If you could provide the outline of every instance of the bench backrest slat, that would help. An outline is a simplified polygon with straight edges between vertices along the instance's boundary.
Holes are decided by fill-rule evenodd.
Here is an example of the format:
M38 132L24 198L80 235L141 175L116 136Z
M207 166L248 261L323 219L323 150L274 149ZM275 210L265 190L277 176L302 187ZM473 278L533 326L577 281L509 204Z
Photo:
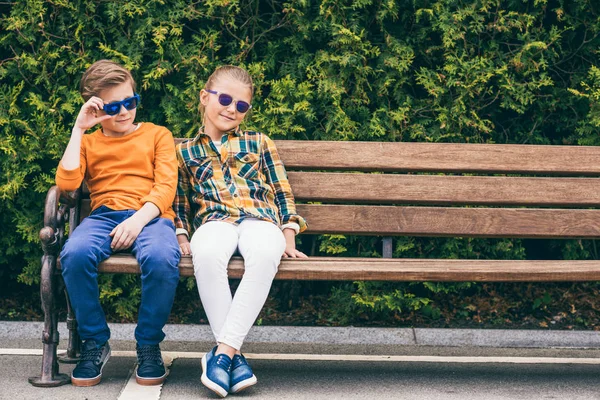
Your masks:
M290 171L288 175L296 198L301 201L309 201L393 204L453 204L559 206L600 206L600 181L596 178L550 178L457 176L388 174L340 173L308 172Z
M600 238L600 210L563 209L485 208L434 207L353 206L349 205L325 205L299 204L296 209L309 221L309 233L330 233L372 235L439 236L470 237L513 237L536 238Z
M380 171L389 172L432 172L538 174L549 175L577 175L600 176L600 147L592 146L565 146L474 144L421 143L341 142L315 141L282 141L275 141L283 161L288 169Z
M284 163L289 170L297 169L306 170L339 170L401 172L489 173L533 174L556 175L577 175L600 176L600 147L594 146L507 145L503 144L461 144L445 143L371 142L311 141L277 140L275 142ZM176 138L176 144L188 139Z

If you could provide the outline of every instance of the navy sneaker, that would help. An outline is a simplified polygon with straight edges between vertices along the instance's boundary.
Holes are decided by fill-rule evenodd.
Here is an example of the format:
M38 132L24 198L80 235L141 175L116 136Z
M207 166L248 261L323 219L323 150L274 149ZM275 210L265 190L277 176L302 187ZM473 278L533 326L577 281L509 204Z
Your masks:
M159 385L163 383L168 373L164 365L159 345L141 345L137 344L136 348L138 363L136 371L136 382L141 385Z
M230 386L230 379L232 359L227 354L222 354L214 355L217 348L216 345L212 350L204 355L202 359L202 365L203 371L201 381L204 385L223 398L227 396Z
M101 345L98 345L95 340L89 339L84 342L81 351L80 360L71 374L71 381L74 386L94 386L101 382L102 370L110 357L111 351L108 342Z
M230 385L229 393L237 393L257 383L257 379L248 363L243 355L236 354L233 358L232 365Z

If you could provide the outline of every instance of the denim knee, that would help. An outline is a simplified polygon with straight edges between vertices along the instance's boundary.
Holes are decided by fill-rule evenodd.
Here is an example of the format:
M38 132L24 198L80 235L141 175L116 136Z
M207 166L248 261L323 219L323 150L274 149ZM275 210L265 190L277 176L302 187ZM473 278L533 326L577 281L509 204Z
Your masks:
M74 238L66 242L60 254L61 266L63 276L74 273L90 273L97 267L98 261L98 257L94 249L87 244L85 239L76 239Z
M153 278L170 280L173 279L177 281L179 277L179 270L178 266L180 259L180 253L178 248L168 245L162 246L153 246L144 250L140 256L139 262L142 267L142 274Z

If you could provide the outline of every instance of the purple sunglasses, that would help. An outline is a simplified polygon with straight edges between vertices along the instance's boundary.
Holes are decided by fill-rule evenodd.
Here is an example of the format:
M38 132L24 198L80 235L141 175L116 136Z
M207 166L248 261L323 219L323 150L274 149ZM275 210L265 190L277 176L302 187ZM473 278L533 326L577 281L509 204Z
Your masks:
M245 113L252 108L252 105L244 101L240 100L234 100L231 95L216 91L205 89L208 93L218 95L218 99L219 103L223 106L229 106L234 101L236 106L237 111L241 113Z

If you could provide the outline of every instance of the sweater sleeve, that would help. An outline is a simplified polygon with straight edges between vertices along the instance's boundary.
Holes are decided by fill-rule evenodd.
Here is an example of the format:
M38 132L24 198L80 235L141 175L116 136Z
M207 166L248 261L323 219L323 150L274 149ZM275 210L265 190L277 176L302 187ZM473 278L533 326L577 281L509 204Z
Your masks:
M154 174L154 183L149 194L141 199L142 203L150 202L157 206L162 214L170 208L175 197L177 182L177 164L174 141L173 137L170 131L165 128L156 134L155 143Z
M85 176L87 163L85 148L85 136L82 140L80 152L80 167L70 170L64 169L60 161L56 172L55 181L58 187L63 191L68 192L77 190L80 186Z

